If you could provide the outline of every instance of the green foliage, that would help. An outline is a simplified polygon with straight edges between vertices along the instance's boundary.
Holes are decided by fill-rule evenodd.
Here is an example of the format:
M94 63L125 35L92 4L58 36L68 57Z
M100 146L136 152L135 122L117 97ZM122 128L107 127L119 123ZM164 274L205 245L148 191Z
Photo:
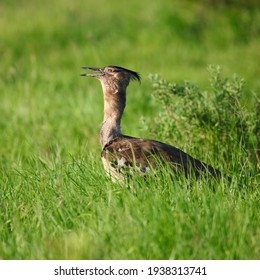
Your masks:
M78 160L72 159L61 165L47 164L37 159L31 162L31 168L27 170L21 169L6 173L1 172L1 202L0 227L1 233L0 252L1 258L10 259L170 259L257 259L259 255L259 203L258 205L259 190L242 192L236 188L226 188L222 183L216 183L216 189L214 193L207 187L208 183L207 178L195 183L190 189L190 183L182 176L173 181L170 179L169 172L164 172L162 176L150 178L146 182L141 178L135 178L133 189L127 189L123 183L112 183L103 173L102 166L91 158Z
M241 96L245 94L244 89L244 81L235 75L230 79L223 77L220 67L209 66L211 90L207 91L202 91L195 85L189 82L182 84L170 83L156 75L150 77L153 83L154 91L152 95L156 102L160 102L163 105L158 117L150 124L146 124L145 128L151 132L153 136L162 139L166 139L172 143L176 143L181 147L185 143L197 150L196 156L201 157L200 154L205 154L214 158L219 162L221 156L227 166L233 164L235 158L239 168L249 157L256 165L257 157L257 141L259 132L257 128L258 124L258 120L257 111L250 112L246 107L241 105ZM202 146L202 148L197 147Z
M259 91L260 10L258 5L247 8L253 1L171 1L131 0L126 4L117 0L82 1L60 0L0 0L0 51L1 55L0 84L0 259L236 259L258 259L260 254L260 230L258 174L253 157L247 157L259 143L259 103L256 118L254 97ZM153 119L156 130L150 125L154 137L184 149L200 159L228 172L234 178L228 187L224 181L216 182L204 178L200 181L188 180L181 176L172 181L168 171L164 170L161 176L149 177L146 182L141 178L134 178L130 190L125 183L113 183L106 177L101 163L98 137L99 125L102 120L103 103L100 86L97 81L80 78L80 66L103 66L112 64L139 71L142 75L142 85L135 84L129 85L127 105L122 125L123 133L148 138L150 130L140 131L137 124L143 114L147 126ZM229 74L235 71L243 76L247 82L246 88L241 87L240 80L227 80L219 73L220 87L204 91L190 83L182 84L178 81L191 80L206 88L208 75L205 69L208 64L220 64ZM166 82L160 85L161 94L157 93L155 99L160 97L167 114L161 113L159 121L157 115L162 109L150 99L151 84L146 78L148 73L158 73L169 81L175 81L174 95ZM225 99L225 109L215 106L216 101L215 91ZM229 108L229 99L237 94L234 108ZM243 188L238 190L236 181L242 182ZM231 157L227 157L229 144ZM225 114L232 115L230 121ZM213 184L215 191L210 190Z

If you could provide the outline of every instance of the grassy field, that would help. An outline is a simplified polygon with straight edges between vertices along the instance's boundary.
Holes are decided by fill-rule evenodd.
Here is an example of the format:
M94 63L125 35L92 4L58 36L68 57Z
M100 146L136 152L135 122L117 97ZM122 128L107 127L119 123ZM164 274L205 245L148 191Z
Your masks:
M255 158L259 125L255 107L260 88L259 72L260 26L260 10L255 1L228 1L231 5L219 4L226 1L164 1L133 0L126 4L114 0L76 1L0 0L0 50L1 54L0 85L0 259L260 259L260 238L259 163ZM224 179L218 182L206 177L198 181L181 176L172 181L166 169L160 176L145 181L141 178L133 178L130 189L126 183L113 183L106 177L101 163L98 133L102 119L103 103L100 84L95 80L80 77L81 66L95 66L118 65L140 72L142 76L142 84L131 84L128 90L128 102L122 125L124 134L142 137L155 137L187 151L198 158L206 161L232 177L231 185ZM198 85L208 103L201 102L212 116L224 116L227 108L231 114L222 119L227 126L225 131L215 123L211 128L199 119L204 107L197 106L197 119L192 123L182 121L192 115L193 103L177 103L187 107L180 107L178 124L173 124L171 116L163 113L164 106L156 96L158 89L153 87L158 81L151 81L148 76L156 73L171 83L183 84L185 80ZM233 72L245 79L245 86L241 93L238 110L234 113L222 100L214 101L214 92L210 88L208 65L220 65L226 77L232 80ZM234 137L236 119L246 126L239 126ZM228 116L232 116L232 121L228 122Z

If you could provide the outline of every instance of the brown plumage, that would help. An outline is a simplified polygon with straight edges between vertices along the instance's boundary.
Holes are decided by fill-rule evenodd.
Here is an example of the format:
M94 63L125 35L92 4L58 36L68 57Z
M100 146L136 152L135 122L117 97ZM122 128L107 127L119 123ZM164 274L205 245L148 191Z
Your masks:
M184 172L187 177L193 171L198 178L202 173L208 173L215 177L221 177L221 173L212 167L196 159L184 152L170 145L158 141L132 137L123 135L121 131L120 125L126 102L126 88L131 80L136 80L140 81L140 75L136 72L117 66L109 66L102 68L97 68L83 67L83 69L91 70L99 74L82 74L82 76L87 76L94 77L100 80L102 86L104 98L104 118L100 133L100 141L102 148L102 152L101 157L107 174L115 180L119 178L124 178L125 175L137 171L142 175L152 171L160 169L164 164L168 164L174 172Z

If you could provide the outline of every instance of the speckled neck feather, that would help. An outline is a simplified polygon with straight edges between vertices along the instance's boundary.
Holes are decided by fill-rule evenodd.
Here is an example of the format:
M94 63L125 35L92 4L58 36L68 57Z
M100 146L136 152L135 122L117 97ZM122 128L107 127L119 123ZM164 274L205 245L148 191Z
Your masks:
M120 93L117 89L110 90L105 90L103 86L104 102L104 116L101 128L100 135L100 143L102 147L102 148L110 141L116 137L122 135L121 128L120 123L121 125L121 119L124 111L126 100L126 94L125 90L120 89Z

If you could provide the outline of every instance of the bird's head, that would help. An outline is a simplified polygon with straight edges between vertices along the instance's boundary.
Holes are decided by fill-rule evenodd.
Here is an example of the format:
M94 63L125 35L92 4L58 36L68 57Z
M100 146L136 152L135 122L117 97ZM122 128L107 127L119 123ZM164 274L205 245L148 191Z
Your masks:
M81 76L93 77L98 79L101 83L104 91L121 91L121 90L125 91L126 88L131 80L136 80L140 81L141 79L140 75L136 72L117 66L107 66L103 68L83 67L81 68L83 69L92 71L97 73L92 74L84 73L86 74L81 74Z

